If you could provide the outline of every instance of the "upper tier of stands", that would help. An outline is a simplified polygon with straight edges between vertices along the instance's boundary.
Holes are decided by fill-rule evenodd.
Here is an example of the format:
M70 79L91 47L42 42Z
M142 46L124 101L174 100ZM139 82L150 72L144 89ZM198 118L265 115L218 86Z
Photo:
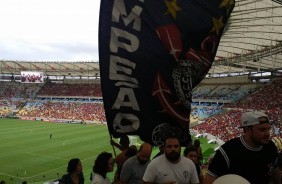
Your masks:
M66 83L64 84L50 83L46 83L46 85L44 85L37 95L40 96L75 96L94 97L101 97L102 95L101 90L101 86L98 84L88 84L90 83L82 84L70 84Z
M67 84L46 83L44 86L39 84L26 84L14 82L1 82L0 95L0 116L5 116L16 113L18 116L31 118L32 117L36 117L58 119L77 120L99 122L105 123L105 115L101 101L101 89L99 84L88 84L90 83L82 84Z
M233 101L238 100L253 92L259 88L260 87L256 84L250 83L245 83L241 84L228 84L230 85L224 84L217 84L201 85L197 86L193 91L193 95L192 98L195 99L207 99L226 100L231 100Z
M247 109L264 110L281 109L282 105L282 92L281 94L282 88L282 79L277 79L267 84L253 93L240 100L233 102L235 103L228 104L223 107L228 108L238 108Z

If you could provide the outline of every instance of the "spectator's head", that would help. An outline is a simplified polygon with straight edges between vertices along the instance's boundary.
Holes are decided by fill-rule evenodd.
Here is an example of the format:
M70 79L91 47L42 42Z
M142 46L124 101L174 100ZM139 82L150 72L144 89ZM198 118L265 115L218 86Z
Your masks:
M195 146L191 145L190 145L186 147L184 151L184 156L190 159L196 164L198 163L198 161L197 148Z
M137 150L137 149L136 145L132 145L129 147L133 149L136 150Z
M76 158L71 159L68 163L67 171L68 173L72 173L76 172L81 174L82 172L82 165L80 159Z
M152 147L151 145L147 143L143 143L140 147L140 148L137 155L138 162L143 165L145 165L150 159L152 151Z
M131 157L136 155L138 151L137 152L137 147L134 145L132 145L128 148L131 148L127 150L125 154L126 157Z
M197 139L194 141L194 145L197 147L200 147L200 143L201 144L199 139Z
M22 184L27 184L27 182L25 181L23 181Z
M242 114L242 119L241 117L242 124L241 128L245 129L244 130L246 140L250 145L251 146L255 146L255 147L263 145L268 143L270 139L270 133L271 125L269 121L268 117L265 113L258 111L254 111L252 112L246 112Z
M6 184L6 183L3 179L2 181L1 179L0 184Z
M108 172L112 172L114 167L114 161L111 153L103 152L99 154L95 161L93 168L93 172L99 174L105 178L106 178L107 171Z
M128 136L127 135L123 135L120 137L119 144L124 147L129 147L130 141Z
M173 163L177 163L179 161L181 150L180 142L178 137L176 136L168 136L165 141L164 148L165 157L171 162Z

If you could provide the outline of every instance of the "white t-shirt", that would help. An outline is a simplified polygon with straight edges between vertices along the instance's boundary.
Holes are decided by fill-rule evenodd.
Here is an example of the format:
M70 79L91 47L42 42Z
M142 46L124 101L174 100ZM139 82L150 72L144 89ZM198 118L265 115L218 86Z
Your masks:
M94 173L93 174L91 184L111 184L110 180L107 178L104 179L100 174Z
M143 177L144 182L165 183L170 182L174 182L177 184L195 184L199 183L199 181L195 165L194 164L191 160L185 157L181 156L179 162L175 164L167 160L164 154L152 160L148 166Z

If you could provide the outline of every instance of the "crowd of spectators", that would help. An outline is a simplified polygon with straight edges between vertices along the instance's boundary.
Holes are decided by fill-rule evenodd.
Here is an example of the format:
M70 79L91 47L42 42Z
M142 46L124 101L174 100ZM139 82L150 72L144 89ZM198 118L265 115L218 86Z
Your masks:
M253 93L242 99L234 102L235 103L228 104L223 107L228 108L239 108L243 109L264 110L269 110L280 109L282 106L282 92L281 94L282 88L282 79L277 79L259 89Z
M218 114L213 116L213 117L205 119L204 122L196 126L192 127L192 129L202 134L207 133L211 134L224 141L226 141L232 138L236 137L241 133L238 127L239 127L240 123L241 111L237 110L232 110L224 114Z
M36 95L39 90L42 86L42 84L24 84L16 82L2 82L1 80L0 84L1 88L0 89L0 100L13 99L27 99L36 97Z
M88 103L70 102L66 102L44 101L32 101L34 102L29 102L26 106L21 109L18 114L23 117L38 117L54 119L80 120L85 121L92 121L99 122L103 123L106 122L105 117L105 115L102 103Z
M66 119L88 121L92 121L101 122L105 123L105 115L102 103L96 103L95 97L101 98L101 88L99 84L58 84L49 82L45 84L25 84L17 82L0 82L1 87L0 92L0 116L3 117L7 116L11 111L16 109L20 109L17 114L23 117L36 117L60 119ZM51 100L42 100L42 98L37 98L37 95L42 95L47 96L51 98L55 96L62 96L66 97L66 98L61 101ZM80 97L92 97L90 98L81 99ZM67 97L77 97L77 99L69 98Z
M240 124L240 118L243 111L251 110L264 110L269 117L273 124L273 129L271 133L272 138L276 136L281 137L281 133L282 129L281 125L282 123L282 96L281 92L282 88L282 79L278 80L275 80L271 83L268 84L252 94L241 100L235 103L229 104L224 106L223 108L229 108L233 109L226 113L218 114L210 118L205 119L204 122L199 125L192 128L200 133L208 133L213 135L224 141L226 141L235 137L238 137L241 133L240 129L238 128Z
M9 113L11 109L8 107L2 107L0 104L0 118L2 118L6 117Z
M61 119L70 119L88 121L92 121L105 122L105 114L102 103L98 103L95 101L84 101L79 98L84 97L101 98L101 88L100 84L66 84L46 83L42 88L41 84L24 84L13 82L1 82L0 99L0 111L1 115L6 114L14 107L22 107L25 102L25 106L18 112L18 116L29 117L37 117ZM217 98L226 99L246 97L233 103L220 107L205 107L205 103L201 103L201 107L193 107L191 116L196 119L205 121L201 124L194 128L200 131L206 131L218 137L223 140L227 140L237 135L236 128L239 122L240 113L242 109L265 110L274 122L281 122L282 93L280 93L282 88L282 80L275 80L271 83L266 85L257 91L253 92L258 86L254 84L250 84L218 85L201 85L193 90L193 98ZM60 96L76 98L78 99L70 101L67 99L61 101L51 100L42 100L42 98L36 98L36 95L55 97ZM239 110L233 110L225 114L219 114L224 108L241 109ZM281 132L278 125L274 130L275 135Z
M100 84L93 84L87 83L77 84L73 84L65 83L63 84L51 83L52 82L48 83L39 91L38 95L51 96L83 96L100 97L102 96Z
M191 112L191 116L193 116L193 118L197 118L199 120L204 120L206 118L211 117L211 116L216 114L222 111L221 107L193 107Z
M218 114L210 118L205 119L204 122L198 125L191 128L193 130L200 133L200 134L204 134L207 133L215 136L224 142L233 138L240 136L242 132L240 128L239 127L241 124L241 116L243 111L239 110L231 110L226 113ZM279 111L266 111L266 113L269 117L270 120L273 124L273 128L271 131L271 137L281 137L282 135L282 127L281 123L282 123L281 119L282 109Z
M24 104L26 100L31 99L36 97L36 94L41 87L39 84L24 84L16 82L5 82L1 81L0 84L0 117L6 117L13 110L21 108L23 104Z

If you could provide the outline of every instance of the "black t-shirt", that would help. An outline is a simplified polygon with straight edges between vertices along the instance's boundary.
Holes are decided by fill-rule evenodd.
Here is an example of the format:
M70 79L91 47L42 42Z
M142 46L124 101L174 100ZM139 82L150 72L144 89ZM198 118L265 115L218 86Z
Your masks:
M244 140L242 136L228 141L218 149L208 168L208 173L215 177L219 177L223 175L230 174L236 174L241 176L248 180L252 184L267 184L270 178L273 173L272 170L278 166L278 156L277 149L274 143L271 141L266 145L264 145L258 148L253 148L247 145Z

